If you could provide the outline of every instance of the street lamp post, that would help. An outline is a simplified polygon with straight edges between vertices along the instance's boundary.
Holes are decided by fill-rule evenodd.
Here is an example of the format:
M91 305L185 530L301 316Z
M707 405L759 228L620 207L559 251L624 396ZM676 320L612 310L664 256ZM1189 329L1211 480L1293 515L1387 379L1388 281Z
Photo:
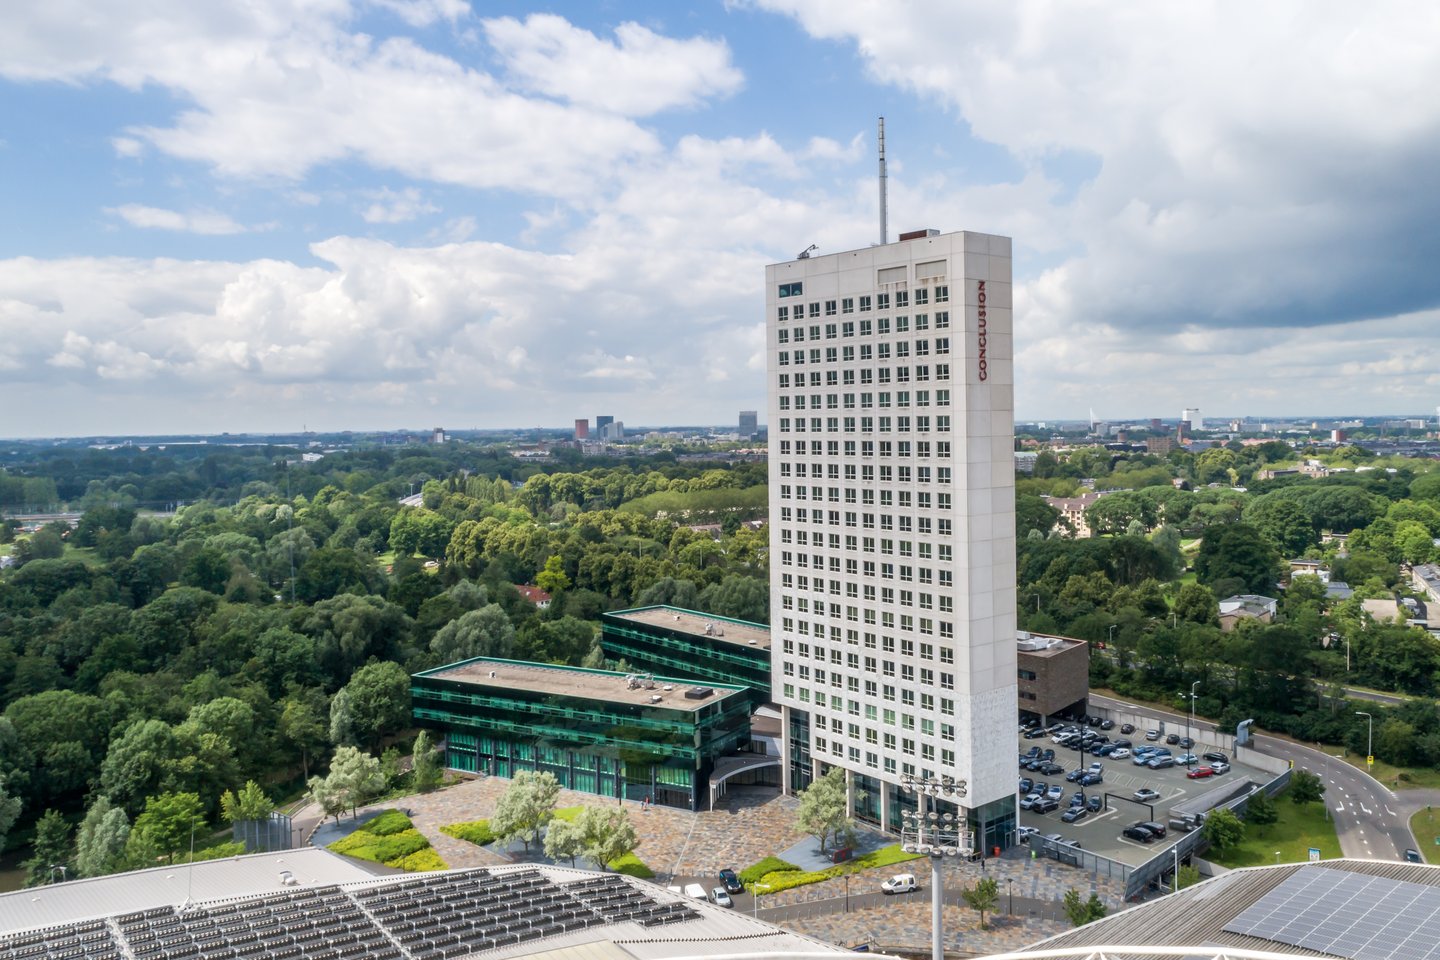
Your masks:
M1111 624L1108 629L1109 630L1107 643L1107 647L1113 647L1113 637L1117 624Z
M1193 740L1193 728L1195 724L1195 713L1196 689L1201 681L1193 681L1190 696L1190 722L1187 728L1187 736Z
M901 778L901 787L908 793L913 791L919 795L918 811L903 811L902 848L903 852L924 854L929 857L931 866L932 910L932 960L944 960L942 907L944 897L941 864L944 858L959 855L970 856L974 851L974 834L968 830L965 816L926 810L926 796L962 798L967 795L967 783L949 776L939 778L919 777L904 773Z
M1008 914L1013 916L1013 878L1007 878L1008 907L1007 912Z
M771 886L761 883L756 883L751 886L753 902L753 906L752 915L758 918L758 905L760 897L760 892L762 888L768 891Z
M1367 767L1371 762L1370 758L1373 757L1373 717L1371 713L1360 711L1355 711L1356 715L1361 715L1367 717L1368 724L1367 739Z

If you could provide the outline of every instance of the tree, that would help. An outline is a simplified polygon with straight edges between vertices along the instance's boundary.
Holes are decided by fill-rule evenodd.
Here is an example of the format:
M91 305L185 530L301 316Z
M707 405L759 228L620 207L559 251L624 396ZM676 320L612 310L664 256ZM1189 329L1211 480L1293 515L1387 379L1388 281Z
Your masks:
M1191 865L1182 865L1178 871L1177 880L1177 889L1183 889L1201 882L1201 877L1199 869Z
M22 807L22 801L16 797L11 796L7 790L6 777L4 773L0 771L0 849L4 849L6 838Z
M1245 813L1245 822L1252 825L1263 826L1275 823L1279 818L1279 813L1273 800L1262 788L1251 794Z
M627 812L621 807L586 806L578 820L585 835L585 855L603 870L611 863L633 851L638 844L637 832Z
M131 829L130 821L124 810L111 804L103 795L95 801L87 811L79 829L76 842L75 869L80 877L97 877L117 872L125 867L125 853Z
M412 781L415 789L423 793L432 791L441 784L442 774L440 755L432 740L428 731L422 730L416 737L412 750Z
M568 859L573 867L578 857L585 853L587 844L586 829L579 821L556 818L551 821L546 829L544 840L544 854L552 860Z
M312 754L324 748L327 743L327 729L314 703L304 699L292 698L285 701L279 720L279 733L283 740L300 754L304 779L309 780L308 761Z
M337 695L332 706L332 737L340 743L345 733L352 742L374 749L385 736L403 730L410 722L410 677L398 663L387 661L367 665L359 669ZM336 724L337 712L344 714L343 723Z
M1236 845L1244 838L1245 825L1229 808L1222 808L1214 811L1208 815L1202 829L1202 834L1207 842L1222 854Z
M769 623L769 590L767 581L741 575L728 575L719 583L712 584L704 588L697 597L700 608L718 615L760 623Z
M1077 890L1070 887L1063 896L1063 909L1074 926L1079 927L1104 917L1108 911L1103 902L1092 892L1088 900L1083 900Z
M522 841L527 852L531 842L539 836L542 829L553 819L559 784L555 777L547 772L518 771L500 799L491 820L491 828L499 837L508 842L518 839Z
M35 838L32 844L32 857L23 863L27 871L25 886L30 887L57 882L67 869L71 846L71 825L59 812L52 809L47 811L37 822L35 828Z
M799 828L819 841L821 854L825 853L827 844L853 832L853 824L846 812L846 791L845 770L833 766L824 776L813 781L810 786L800 793L796 819Z
M495 602L476 610L470 611L442 627L431 640L431 650L446 663L477 657L491 657L508 658L513 654L515 643L515 629L503 607Z
M255 821L268 819L270 815L275 809L275 805L255 781L249 780L238 793L228 790L221 796L221 811L226 820L233 824L240 821Z
M339 816L346 808L346 799L329 779L316 776L310 778L307 784L308 792L311 802L322 809L323 817L334 817L339 823Z
M571 581L564 571L563 559L558 555L553 555L548 558L542 571L536 575L535 583L539 588L553 595L558 595L570 587Z
M336 749L326 781L327 787L342 801L342 809L349 807L353 817L358 815L358 807L383 791L386 783L379 760L354 747L343 746Z
M100 769L100 786L106 798L136 814L142 810L146 798L160 792L168 786L181 751L175 732L168 724L156 719L137 720L111 743Z
M1298 805L1320 801L1326 791L1326 787L1318 775L1303 769L1296 769L1292 775L1289 793L1292 802Z
M168 792L147 799L144 811L136 820L131 832L131 843L138 842L145 851L167 857L168 862L174 863L176 853L189 849L197 832L203 834L204 822L204 806L197 794Z
M961 894L967 905L980 913L980 929L989 929L986 920L986 913L995 910L999 900L998 883L993 877L985 877L969 887L962 889Z
M1257 529L1245 523L1233 523L1207 528L1195 564L1196 573L1200 582L1209 585L1232 579L1241 581L1244 591L1261 595L1273 589L1279 576L1280 557L1277 551Z

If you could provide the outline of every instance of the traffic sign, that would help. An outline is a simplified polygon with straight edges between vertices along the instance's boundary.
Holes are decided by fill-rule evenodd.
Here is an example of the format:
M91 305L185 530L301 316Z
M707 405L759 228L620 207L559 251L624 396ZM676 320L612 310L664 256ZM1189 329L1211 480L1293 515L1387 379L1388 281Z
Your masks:
M1309 862L1318 862L1321 858L1321 849L1312 847L1308 848L1309 858Z
M1371 756L1367 756L1367 765L1372 766L1373 768L1374 760L1373 755L1369 755Z

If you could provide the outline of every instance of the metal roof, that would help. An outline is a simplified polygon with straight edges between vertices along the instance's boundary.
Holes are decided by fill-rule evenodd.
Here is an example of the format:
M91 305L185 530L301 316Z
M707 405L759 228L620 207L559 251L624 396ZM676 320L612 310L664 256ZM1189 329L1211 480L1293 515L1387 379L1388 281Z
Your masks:
M354 861L318 848L298 848L277 853L259 854L76 880L0 894L0 934L164 906L177 906L188 899L198 902L372 879L374 874ZM298 884L289 887L280 881L280 872L289 870Z
M1156 899L1032 945L1032 951L1071 948L1081 956L1096 948L1115 945L1171 947L1194 946L1205 948L1232 948L1311 957L1331 957L1335 955L1224 930L1225 926L1276 887L1300 871L1339 870L1440 887L1440 867L1397 862L1338 859L1314 863L1253 867L1231 871L1179 892ZM1440 941L1440 918L1436 918L1434 936ZM1199 949L1196 956L1207 955L1207 949Z

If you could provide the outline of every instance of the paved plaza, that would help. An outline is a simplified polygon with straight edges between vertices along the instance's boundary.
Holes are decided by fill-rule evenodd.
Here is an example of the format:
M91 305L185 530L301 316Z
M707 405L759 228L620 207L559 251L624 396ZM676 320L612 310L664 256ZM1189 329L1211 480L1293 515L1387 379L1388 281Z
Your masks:
M1071 887L1087 898L1093 892L1113 910L1121 908L1124 885L1048 859L1032 860L1023 846L1004 857L975 863L950 861L944 863L946 948L976 954L1016 949L1068 929L1058 902ZM793 826L797 801L764 788L739 789L720 800L715 810L699 812L624 803L640 838L635 854L656 872L659 883L712 879L721 867L743 868L766 857L815 846L815 841ZM926 946L929 942L930 906L928 862L918 861L852 874L847 885L853 909L846 911L847 882L842 877L761 897L760 915L786 928L842 945ZM468 780L430 794L412 796L359 811L362 823L367 812L392 807L403 809L451 868L484 867L525 859L455 839L439 832L442 825L491 817L509 781L495 776ZM987 875L997 880L1001 897L1000 914L989 918L990 930L980 931L976 912L961 904L959 891ZM885 876L914 871L923 889L907 896L880 898L876 892ZM341 824L323 827L313 835L319 846L348 833L357 821L342 817ZM615 804L594 795L561 790L558 806ZM890 840L866 830L861 847L869 850ZM753 910L753 901L743 894L736 906ZM1012 902L1016 916L1004 915Z

